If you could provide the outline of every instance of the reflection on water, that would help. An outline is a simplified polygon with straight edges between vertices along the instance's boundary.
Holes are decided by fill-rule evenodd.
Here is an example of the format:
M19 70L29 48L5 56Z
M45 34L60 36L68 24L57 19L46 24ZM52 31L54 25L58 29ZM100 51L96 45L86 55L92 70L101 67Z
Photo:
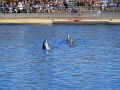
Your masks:
M119 31L120 26L104 25L67 25L39 26L41 25L0 25L0 90L120 90L120 36L120 29ZM41 46L44 38L47 38L51 49L48 52L42 51ZM70 48L69 47L66 41L66 35L69 34L73 36L75 40L74 47Z

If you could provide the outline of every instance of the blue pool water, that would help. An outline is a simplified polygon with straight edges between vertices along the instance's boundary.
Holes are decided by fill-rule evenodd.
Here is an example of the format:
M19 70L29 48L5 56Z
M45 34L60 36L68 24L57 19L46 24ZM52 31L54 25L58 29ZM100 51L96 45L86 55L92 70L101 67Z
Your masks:
M0 25L0 90L120 90L120 25L47 25L20 25ZM75 42L73 47L71 48L67 45L66 39L67 33L74 37ZM47 37L51 50L47 51L44 51L40 48L45 37L46 39Z

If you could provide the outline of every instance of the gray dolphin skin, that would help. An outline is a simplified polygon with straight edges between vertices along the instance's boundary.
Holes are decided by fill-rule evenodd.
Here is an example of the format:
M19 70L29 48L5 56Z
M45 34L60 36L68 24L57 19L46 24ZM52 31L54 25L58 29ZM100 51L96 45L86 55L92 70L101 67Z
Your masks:
M69 35L67 35L67 40L70 48L71 47L72 47L74 43L74 39Z
M46 38L45 39L43 42L42 47L43 50L49 50L50 49Z

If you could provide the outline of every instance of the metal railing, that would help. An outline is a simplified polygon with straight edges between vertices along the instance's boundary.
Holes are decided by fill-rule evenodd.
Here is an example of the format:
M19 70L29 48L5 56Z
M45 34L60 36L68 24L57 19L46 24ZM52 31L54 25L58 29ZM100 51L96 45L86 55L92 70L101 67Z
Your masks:
M32 8L31 11L29 7L29 10L25 9L24 9L20 11L19 9L15 8L9 8L1 7L0 10L0 18L68 18L72 17L83 18L120 18L120 7L113 7L115 8L109 7L105 7L103 11L102 9L101 11L100 6L93 6L95 7L87 6L68 6L67 8L63 6L55 7L56 6L52 7L48 7L42 6L44 7Z

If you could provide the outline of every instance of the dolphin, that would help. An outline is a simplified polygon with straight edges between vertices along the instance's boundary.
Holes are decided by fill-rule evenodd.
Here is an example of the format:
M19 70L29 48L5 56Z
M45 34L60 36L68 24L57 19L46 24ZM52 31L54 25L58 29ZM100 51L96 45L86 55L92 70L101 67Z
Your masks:
M74 39L69 35L67 35L67 41L69 45L69 47L72 47L74 43Z
M42 47L43 50L47 50L50 49L46 38L45 39L43 42Z

